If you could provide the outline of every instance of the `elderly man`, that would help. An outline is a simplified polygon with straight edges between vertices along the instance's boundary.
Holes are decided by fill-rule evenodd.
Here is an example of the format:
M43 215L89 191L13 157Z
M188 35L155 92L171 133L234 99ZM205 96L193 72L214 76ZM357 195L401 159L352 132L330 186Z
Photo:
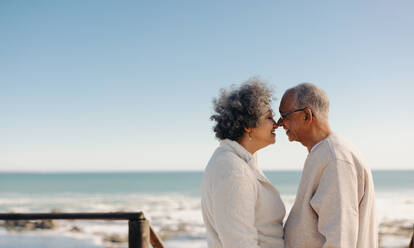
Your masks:
M375 198L374 187L371 172L365 165L357 151L341 137L331 131L328 120L329 100L325 92L315 85L308 83L303 83L286 91L281 101L279 109L281 117L277 123L285 129L290 141L297 141L307 148L309 153L306 159L295 201L285 225L285 240L286 248L334 248L338 247L345 248L377 248L377 227L375 213Z

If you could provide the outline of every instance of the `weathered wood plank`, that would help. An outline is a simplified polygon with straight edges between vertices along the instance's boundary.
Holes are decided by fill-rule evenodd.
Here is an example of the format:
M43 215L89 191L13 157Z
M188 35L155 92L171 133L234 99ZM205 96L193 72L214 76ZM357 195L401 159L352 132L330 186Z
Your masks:
M159 237L153 229L151 225L150 226L150 242L153 248L164 248L164 246L161 239Z
M145 219L145 218L142 212L112 212L108 213L4 213L0 214L0 220L30 220L51 219L89 219L112 220L141 220Z
M165 248L161 240L149 224L142 212L110 212L108 213L0 213L0 220L36 220L67 219L107 220L128 220L129 229L128 234L129 248L149 248L150 242L153 248Z

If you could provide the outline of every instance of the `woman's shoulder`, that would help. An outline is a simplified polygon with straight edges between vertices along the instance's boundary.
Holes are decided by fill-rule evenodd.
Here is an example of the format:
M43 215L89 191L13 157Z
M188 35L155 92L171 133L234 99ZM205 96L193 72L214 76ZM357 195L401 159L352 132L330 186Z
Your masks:
M203 177L202 188L205 190L203 191L212 193L216 192L218 188L222 187L224 184L226 188L230 185L244 184L242 185L250 184L250 182L253 186L255 182L255 178L248 164L241 158L236 154L230 150L222 149L218 148L214 153L209 162L205 170Z
M217 176L225 177L244 176L248 176L248 166L246 162L241 158L233 151L231 149L227 149L226 147L221 146L216 149L206 167L205 173L211 174Z

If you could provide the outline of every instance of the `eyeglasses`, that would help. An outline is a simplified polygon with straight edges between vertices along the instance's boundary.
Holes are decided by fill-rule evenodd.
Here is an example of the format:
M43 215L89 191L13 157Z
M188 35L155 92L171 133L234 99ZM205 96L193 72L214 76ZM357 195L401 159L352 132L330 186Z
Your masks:
M286 112L280 112L281 117L279 119L277 123L278 125L282 124L280 123L283 122L284 118L285 120L287 116L293 113L302 111L310 107L307 107L309 106L301 108Z

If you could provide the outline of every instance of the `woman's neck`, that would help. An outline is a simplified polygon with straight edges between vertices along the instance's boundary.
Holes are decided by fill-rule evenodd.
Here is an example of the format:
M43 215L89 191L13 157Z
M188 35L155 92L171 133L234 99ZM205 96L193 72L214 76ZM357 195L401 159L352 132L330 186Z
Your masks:
M245 135L241 137L237 142L243 147L251 154L253 155L256 151L260 149L251 139L250 141L248 136L247 138Z

